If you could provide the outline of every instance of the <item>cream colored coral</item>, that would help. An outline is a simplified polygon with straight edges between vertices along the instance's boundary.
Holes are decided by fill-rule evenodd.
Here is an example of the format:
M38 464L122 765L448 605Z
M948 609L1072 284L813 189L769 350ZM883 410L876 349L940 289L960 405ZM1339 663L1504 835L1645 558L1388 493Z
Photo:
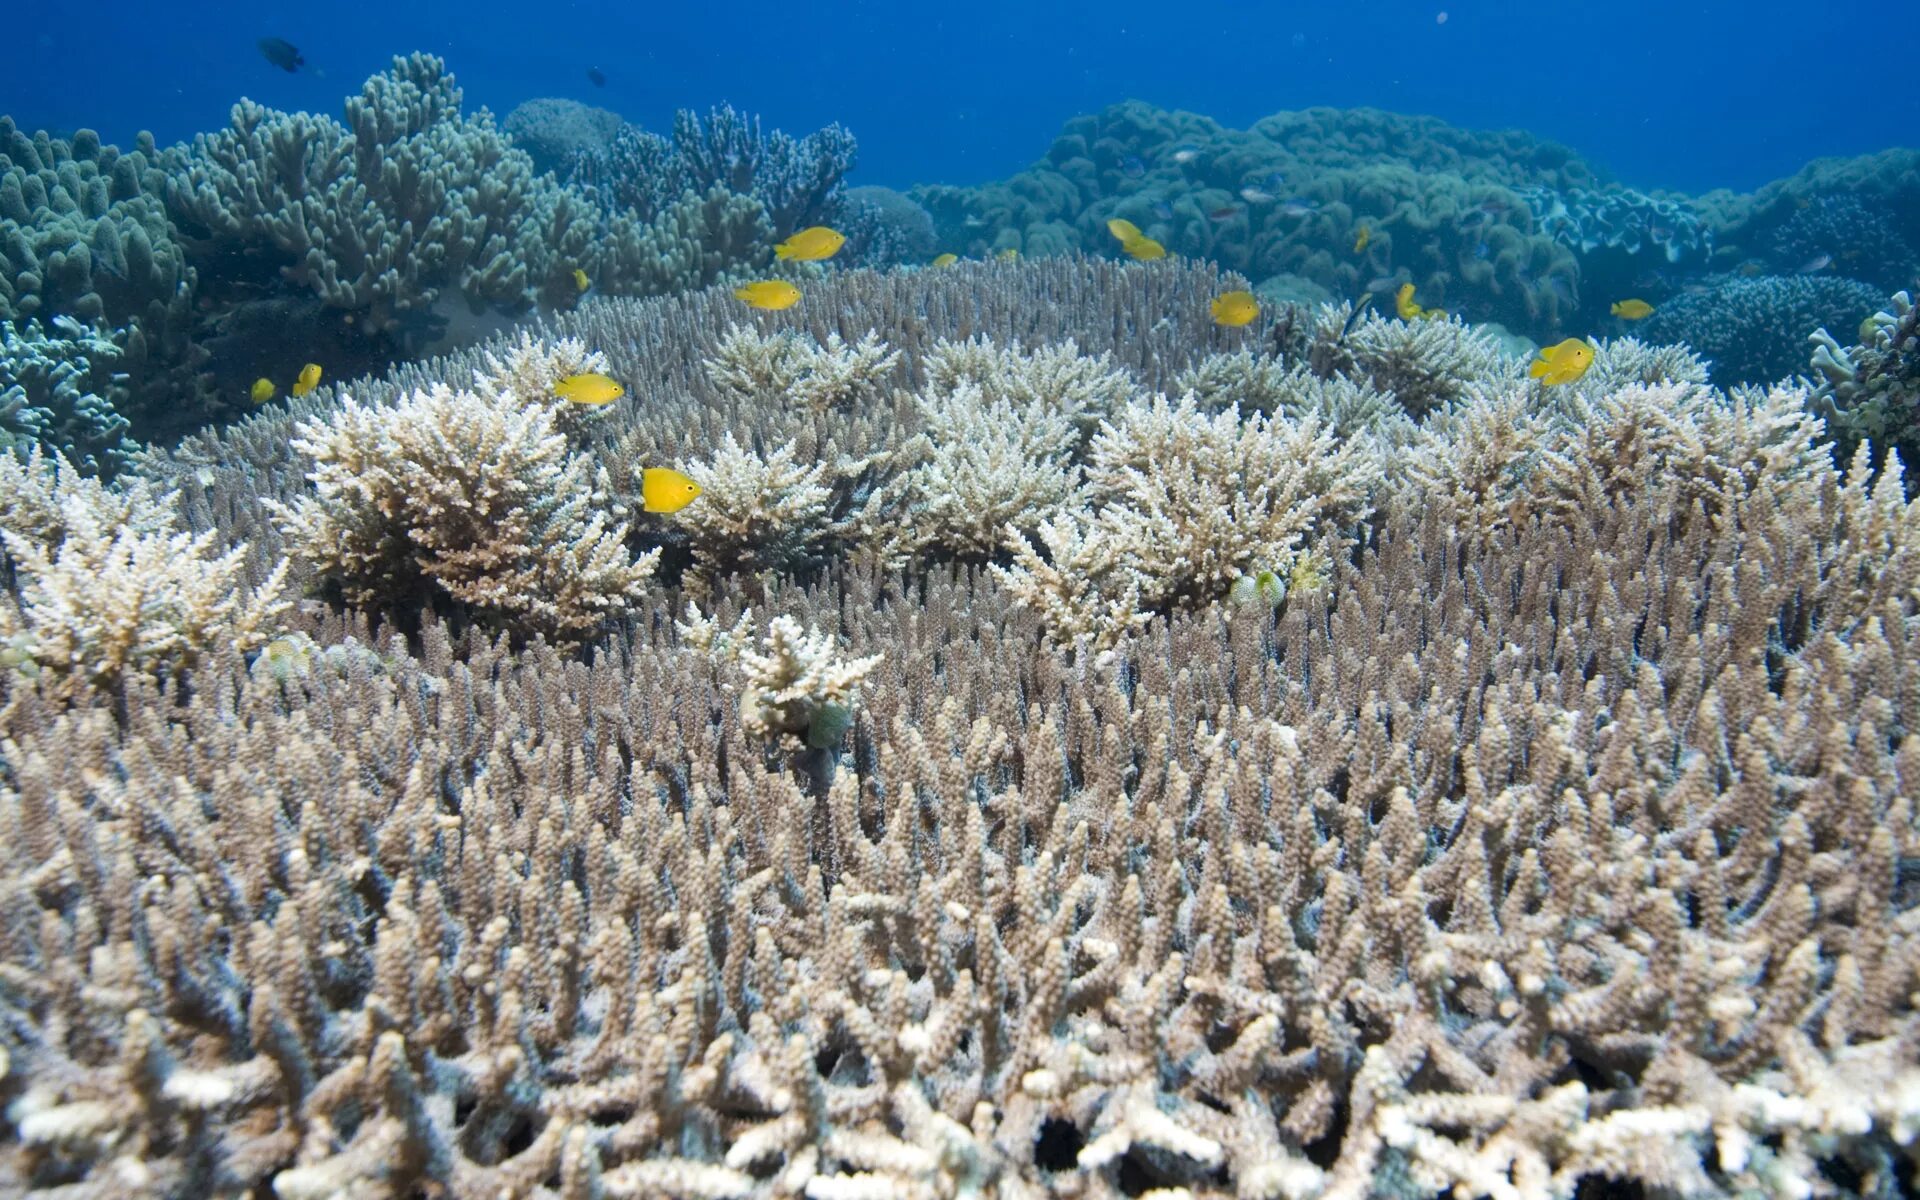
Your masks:
M926 394L918 401L925 427L924 453L877 500L867 520L870 536L892 560L904 562L933 549L964 558L985 558L1002 547L1009 527L1027 534L1045 519L1079 500L1080 473L1069 457L1078 436L1066 416L1038 405L986 399L977 383L963 382L950 392Z
M1162 397L1124 409L1096 435L1089 452L1088 480L1099 504L1093 519L1139 578L1142 597L1149 606L1223 598L1234 577L1259 569L1280 570L1301 546L1322 534L1344 535L1364 514L1378 468L1351 443L1341 444L1318 422L1257 414L1244 418L1234 408L1205 417L1190 395L1171 403Z
M84 493L65 495L60 508L61 536L56 544L9 530L0 532L20 574L20 607L0 604L0 633L55 679L57 691L74 696L90 687L110 690L131 674L190 669L222 647L248 651L266 643L290 602L281 594L287 564L282 560L256 589L242 583L249 548L242 544L216 554L216 530L198 534L114 524L110 504L105 513Z
M822 346L790 331L762 334L746 326L735 326L722 337L705 364L709 380L738 399L790 404L815 413L847 410L882 391L899 366L901 357L871 330L856 343L848 344L836 333L830 333Z
M964 384L975 384L987 402L1005 401L1062 416L1086 430L1124 403L1141 395L1137 382L1106 355L1083 355L1073 339L1023 352L1018 346L1003 346L983 337L964 341L940 341L922 357L921 366L927 376L927 394L951 394Z
M1034 532L1039 547L1018 529L1009 529L1006 544L1013 557L1010 565L991 564L989 569L1019 603L1039 614L1050 638L1067 645L1086 637L1096 649L1107 650L1149 620L1138 573L1131 569L1128 552L1111 531L1096 524L1084 509L1068 509L1051 519L1042 520Z
M332 413L300 424L294 446L313 460L314 495L278 509L281 525L297 553L340 584L351 601L364 604L408 599L423 582L485 613L558 634L580 634L639 599L654 569L658 550L634 558L625 547L626 529L591 458L571 452L556 425L556 406L522 402L508 380L494 377L483 394L440 386L411 394L392 407L363 407L347 396Z
M835 493L825 484L834 478L826 463L800 464L791 441L767 456L742 446L729 431L711 457L685 464L684 470L703 490L698 500L675 513L671 520L686 532L695 555L697 569L708 578L731 571L768 572L790 568L816 549L836 528L829 508Z

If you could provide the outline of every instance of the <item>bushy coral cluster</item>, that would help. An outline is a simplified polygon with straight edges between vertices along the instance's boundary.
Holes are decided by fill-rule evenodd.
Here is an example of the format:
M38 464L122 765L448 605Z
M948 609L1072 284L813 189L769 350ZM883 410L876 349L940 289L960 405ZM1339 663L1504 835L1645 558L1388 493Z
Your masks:
M1672 297L1635 330L1640 336L1655 343L1684 344L1710 364L1713 380L1722 386L1771 383L1805 371L1807 337L1820 328L1851 330L1886 301L1883 293L1869 284L1833 275L1793 275L1725 276L1697 291Z
M626 549L623 510L611 504L605 470L572 449L560 427L561 400L527 386L529 380L566 370L518 365L481 375L471 390L439 385L389 406L360 405L347 396L327 418L304 422L291 446L311 460L312 494L277 508L293 553L358 606L406 606L451 599L476 617L554 636L581 636L639 601L653 572L659 552L635 556ZM523 347L517 358L537 354Z
M112 396L125 393L114 370L122 351L119 343L96 335L71 318L55 317L48 328L31 319L17 324L0 322L0 445L21 454L36 447L62 455L86 471L111 476L138 448L126 435L130 422L116 410Z

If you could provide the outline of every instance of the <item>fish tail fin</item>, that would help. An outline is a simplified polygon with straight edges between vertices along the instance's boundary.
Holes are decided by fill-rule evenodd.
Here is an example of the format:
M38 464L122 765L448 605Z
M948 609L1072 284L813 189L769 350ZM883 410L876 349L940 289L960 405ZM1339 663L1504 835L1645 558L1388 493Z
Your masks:
M793 253L793 249L785 243L775 245L775 251L777 260L785 261L792 257Z
M1546 375L1551 368L1549 363L1544 359L1537 359L1529 366L1529 378L1539 378Z

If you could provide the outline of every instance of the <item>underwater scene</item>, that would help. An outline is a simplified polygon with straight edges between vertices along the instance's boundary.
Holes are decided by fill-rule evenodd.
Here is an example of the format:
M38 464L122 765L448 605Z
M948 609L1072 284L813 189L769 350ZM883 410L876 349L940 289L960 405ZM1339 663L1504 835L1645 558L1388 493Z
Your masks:
M1609 4L903 5L131 5L11 11L0 112L0 1193L25 1200L1897 1200L1920 1192L1920 476L1920 117L1913 23L1886 6Z

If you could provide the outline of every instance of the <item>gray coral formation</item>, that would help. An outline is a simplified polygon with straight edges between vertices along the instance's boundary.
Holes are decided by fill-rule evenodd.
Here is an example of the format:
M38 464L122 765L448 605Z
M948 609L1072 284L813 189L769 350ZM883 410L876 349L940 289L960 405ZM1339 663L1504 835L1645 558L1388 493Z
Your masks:
M1910 471L1920 466L1920 310L1906 291L1895 293L1887 307L1860 323L1857 343L1848 348L1822 327L1808 339L1814 345L1810 372L1817 386L1815 404L1827 417L1840 455L1847 456L1865 442L1877 456L1893 450ZM1920 475L1907 475L1908 487L1913 487Z
M1767 384L1805 371L1807 338L1819 328L1851 330L1884 303L1885 295L1868 283L1827 275L1725 276L1694 292L1684 293L1667 301L1637 327L1636 333L1649 341L1664 344L1683 343L1710 363L1713 380L1724 387L1742 383Z
M0 323L36 319L43 328L58 318L78 320L97 336L120 330L119 369L129 377L118 394L96 391L124 419L150 416L167 401L193 406L192 373L204 356L192 341L196 273L174 231L155 182L160 153L144 135L135 150L124 154L84 129L70 140L25 134L0 115ZM99 447L75 444L70 448L86 457ZM14 366L16 376L36 369L29 363ZM102 413L106 425L117 420Z
M564 98L536 98L517 105L503 120L501 127L516 147L527 152L539 172L564 172L576 156L600 152L608 147L625 122L617 113Z
M1575 321L1580 273L1574 251L1531 214L1524 189L1567 190L1600 185L1592 169L1568 149L1515 132L1483 133L1371 109L1312 109L1267 117L1244 132L1225 129L1207 118L1131 102L1069 121L1043 162L1003 183L977 188L921 187L913 195L934 214L943 249L979 254L1013 245L1029 256L1074 250L1119 254L1104 222L1116 216L1130 220L1175 253L1203 257L1258 280L1285 273L1305 278L1339 296L1356 297L1377 279L1383 295L1404 279L1416 283L1423 300L1480 320L1497 319L1515 327L1548 330ZM1364 249L1354 249L1361 227L1369 233Z
M588 305L521 340L356 386L359 412L423 390L501 396L587 362L577 332L651 395L553 430L565 453L606 463L633 424L655 426L688 458L725 445L808 471L861 429L871 453L942 435L912 397L970 394L999 421L1034 406L1031 441L981 447L1015 472L1070 460L1096 495L1042 527L1050 553L997 573L847 553L745 613L735 576L695 612L660 578L588 647L527 644L426 618L403 637L359 611L309 607L287 653L214 645L182 691L133 669L111 696L13 673L0 689L0 1190L10 1194L625 1198L1168 1196L1340 1200L1449 1194L1570 1200L1610 1188L1715 1199L1901 1196L1920 1167L1920 811L1920 510L1862 457L1836 465L1801 388L1724 393L1692 380L1587 387L1553 405L1509 366L1468 381L1410 432L1399 472L1305 409L1310 365L1268 364L1209 325L1210 268L1065 262L825 280L795 310L742 320L723 293ZM280 415L142 461L218 543L256 531L261 500L303 496ZM1253 603L1134 608L1154 588L1223 583L1243 542L1279 554L1307 538L1314 550ZM1600 348L1609 376L1689 371L1686 359L1619 342ZM791 396L792 381L859 376L862 385L821 406ZM1058 624L1088 612L1115 632L1058 647ZM503 532L571 492L490 508ZM1232 402L1233 378L1273 393L1263 414ZM1176 376L1218 382L1208 400L1165 395ZM0 508L22 530L46 516L43 503ZM1101 576L1117 547L1139 571ZM860 354L869 330L899 361ZM348 423L341 400L305 420Z
M77 322L64 316L53 318L50 329L31 319L15 324L0 322L0 445L19 454L37 448L60 454L91 474L113 475L138 448L126 435L130 422L116 410L111 398L125 377L114 372L122 351L119 343L94 335Z
M578 153L568 164L570 178L586 187L604 206L650 222L688 194L705 195L718 191L752 200L781 237L824 220L841 190L842 178L856 164L857 144L850 132L836 124L797 139L780 131L763 132L758 119L725 105L703 116L691 110L677 110L668 138L631 125L622 126L604 147Z

